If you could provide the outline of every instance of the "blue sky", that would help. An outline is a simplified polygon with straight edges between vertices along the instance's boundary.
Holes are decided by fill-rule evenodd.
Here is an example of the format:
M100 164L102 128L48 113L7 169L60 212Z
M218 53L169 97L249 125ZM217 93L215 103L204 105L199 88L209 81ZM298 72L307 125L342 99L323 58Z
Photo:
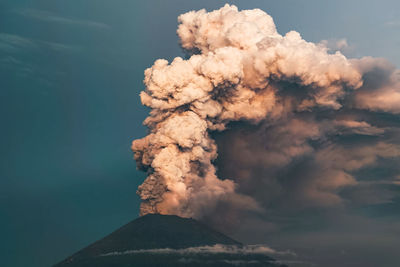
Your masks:
M210 10L221 7L226 1L197 1L179 0L137 1L127 0L49 1L8 0L0 2L0 114L3 124L1 132L0 225L2 266L49 266L138 216L139 199L134 192L146 175L137 171L130 147L131 141L146 134L146 130L141 124L148 111L140 102L138 95L143 88L143 71L159 58L171 59L183 55L176 36L177 16L189 10L204 8ZM400 2L393 0L375 1L357 0L348 1L292 0L273 1L263 0L229 1L242 9L261 8L273 17L280 34L296 29L307 41L327 40L332 44L344 38L349 46L343 47L343 53L350 57L374 56L386 58L399 68L400 64ZM367 228L389 227L387 221L398 220L392 215L398 211L399 205L395 203L378 210L368 209L359 212L371 213L373 218L382 217L384 221L369 220L360 222ZM320 240L316 235L329 237L337 233L333 228L317 230L310 238L315 246ZM299 237L293 242L302 245L303 233L287 231L280 236ZM269 241L284 249L286 244L274 236ZM344 217L338 222L344 224L352 218Z

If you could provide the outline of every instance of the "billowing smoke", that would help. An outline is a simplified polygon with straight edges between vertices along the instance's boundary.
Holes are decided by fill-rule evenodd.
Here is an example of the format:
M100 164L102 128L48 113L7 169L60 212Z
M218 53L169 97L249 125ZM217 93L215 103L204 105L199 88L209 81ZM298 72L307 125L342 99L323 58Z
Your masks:
M238 11L236 6L226 5L214 12L192 11L179 16L178 34L182 46L191 56L187 59L177 57L170 63L163 59L157 60L152 67L145 71L145 90L140 94L142 103L152 109L144 124L150 129L147 137L133 141L132 147L139 169L147 172L148 176L137 191L142 200L140 214L157 213L199 218L218 213L228 215L243 211L264 213L272 204L286 207L288 202L294 201L297 207L339 205L347 200L341 189L358 187L368 191L369 184L360 182L353 173L372 166L379 160L400 156L400 149L395 139L396 129L373 115L382 112L400 114L399 71L383 60L370 58L349 60L339 52L331 52L324 43L315 44L302 39L299 33L292 31L283 36L278 33L272 18L260 9ZM222 148L223 157L217 158L217 144ZM349 199L363 193L347 192ZM354 136L364 137L356 140Z

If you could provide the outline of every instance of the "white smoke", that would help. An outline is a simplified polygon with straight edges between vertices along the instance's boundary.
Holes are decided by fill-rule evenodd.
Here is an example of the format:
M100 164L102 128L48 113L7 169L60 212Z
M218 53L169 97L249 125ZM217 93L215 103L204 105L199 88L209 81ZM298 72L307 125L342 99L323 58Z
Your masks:
M176 58L170 63L163 59L157 60L152 67L145 71L145 90L140 94L142 103L151 108L150 116L143 122L151 130L146 137L133 141L132 147L139 170L148 171L148 177L137 191L142 200L140 215L151 213L174 214L185 217L200 217L212 213L221 202L229 202L238 209L261 211L257 198L251 195L239 193L238 184L228 177L217 177L213 162L217 157L217 144L210 136L211 131L224 131L230 121L245 121L254 125L261 122L267 125L278 125L270 131L269 140L265 140L271 147L271 157L264 154L257 161L257 151L247 157L242 155L241 159L264 165L288 164L294 157L314 152L307 140L323 139L330 134L347 134L380 135L385 131L357 118L340 118L319 123L312 119L296 118L293 114L312 114L316 110L340 111L345 103L360 108L398 112L398 98L390 99L386 94L392 94L393 88L389 87L378 92L380 98L367 104L369 98L376 96L366 92L355 93L363 84L364 64L362 60L349 60L339 52L330 55L326 46L305 41L298 32L292 31L283 36L278 33L272 18L260 9L238 11L234 5L226 5L220 9L209 13L204 10L189 12L178 17L179 25L177 32L183 48L193 54L189 59ZM340 187L357 184L356 180L342 168L325 161L320 166L328 166L324 170L327 178L308 188L308 192L319 200L328 195L327 203L341 202L334 193ZM338 149L328 146L316 156L320 161L337 153ZM384 149L383 156L394 156L398 154L397 148L381 143L377 149ZM372 155L360 161L373 162L379 153L365 148ZM389 106L381 104L379 99L390 102ZM349 95L354 95L351 101L345 101ZM244 149L237 153L246 153Z

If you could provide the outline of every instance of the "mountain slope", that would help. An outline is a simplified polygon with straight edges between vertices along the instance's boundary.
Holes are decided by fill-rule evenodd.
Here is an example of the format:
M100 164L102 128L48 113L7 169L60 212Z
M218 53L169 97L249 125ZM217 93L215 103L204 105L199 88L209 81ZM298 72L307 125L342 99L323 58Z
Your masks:
M242 244L214 230L195 220L183 218L171 215L150 214L139 218L129 223L102 239L83 249L54 266L57 267L109 267L113 266L117 267L140 266L235 266L275 266L273 260L267 256L263 255L250 255L238 254L234 252L220 252L216 253L209 248L217 244L221 244L230 247L234 247L241 248ZM203 248L208 245L208 251L194 249L184 250L187 248ZM244 265L239 265L243 262L248 262ZM261 263L263 265L253 265Z

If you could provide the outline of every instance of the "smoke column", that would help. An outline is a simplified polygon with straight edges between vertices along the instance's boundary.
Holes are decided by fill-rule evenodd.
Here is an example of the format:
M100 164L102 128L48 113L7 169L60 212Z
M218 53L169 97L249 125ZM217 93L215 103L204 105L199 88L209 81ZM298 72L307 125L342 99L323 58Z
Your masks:
M237 141L232 148L247 166L260 165L273 168L281 167L301 155L312 154L316 171L324 173L324 179L317 178L309 180L305 193L317 203L331 204L340 201L334 192L340 187L358 184L349 172L372 162L378 157L391 157L400 155L398 149L383 142L375 143L372 148L360 147L350 153L356 158L361 159L362 163L353 162L333 163L330 157L336 153L350 154L329 142L317 152L309 140L324 140L332 135L356 134L382 136L383 130L357 118L346 116L331 116L323 120L317 118L317 113L334 114L350 108L399 113L399 91L391 85L398 85L398 75L393 75L397 71L389 68L386 87L364 88L363 75L376 67L388 68L381 61L369 58L357 60L349 60L339 52L331 53L324 43L315 44L302 39L299 33L292 31L282 36L277 31L272 18L260 9L238 11L234 5L226 5L219 10L208 12L204 10L188 12L178 17L179 25L177 32L182 46L191 56L187 59L176 58L170 63L163 59L156 60L153 67L146 69L144 83L146 88L140 95L143 105L150 107L151 111L144 123L150 130L146 137L133 141L132 148L139 169L149 174L137 192L142 200L140 214L157 213L199 218L211 213L222 203L228 203L236 208L261 212L264 207L260 193L250 189L246 190L246 184L254 183L256 188L263 185L259 180L234 180L229 177L217 177L214 162L217 158L217 146L211 135L216 132L229 131L229 122L245 122L249 125L263 125L263 143L268 154L257 155L256 146L253 155L246 156L246 149L241 149ZM363 160L364 155L369 155L369 159ZM384 101L392 101L386 106Z

